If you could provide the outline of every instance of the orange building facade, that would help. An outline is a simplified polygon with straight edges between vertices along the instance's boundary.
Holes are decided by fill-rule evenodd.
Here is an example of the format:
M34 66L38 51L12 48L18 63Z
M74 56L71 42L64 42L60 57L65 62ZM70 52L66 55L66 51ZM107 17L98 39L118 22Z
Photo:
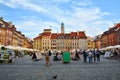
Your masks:
M33 48L33 44L29 42L31 41L28 40L28 38L26 38L24 34L23 34L19 31L17 31L15 27L12 23L13 22L8 22L4 21L2 17L0 17L0 45L6 46L11 45L12 46L16 46L28 48Z
M102 48L105 47L109 46L120 45L120 23L118 23L114 25L115 26L109 29L109 30L104 32L101 37L101 44Z
M97 35L99 36L96 36L94 40L94 44L96 49L100 49L101 47L101 35Z

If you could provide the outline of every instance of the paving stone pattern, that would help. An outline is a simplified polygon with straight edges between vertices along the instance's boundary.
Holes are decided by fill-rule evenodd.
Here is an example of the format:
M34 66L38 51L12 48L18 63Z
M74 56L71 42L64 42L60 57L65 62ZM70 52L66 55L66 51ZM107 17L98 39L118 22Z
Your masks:
M102 57L100 62L90 63L83 63L82 59L82 57L80 61L72 61L69 63L62 63L62 61L51 61L52 63L52 65L48 67L45 64L44 56L42 60L38 61L32 61L30 56L28 56L24 58L18 58L14 59L14 63L4 64L0 64L0 80L120 80L120 61L113 60L107 59L105 59ZM54 76L57 75L57 77L56 79L52 79L53 75Z

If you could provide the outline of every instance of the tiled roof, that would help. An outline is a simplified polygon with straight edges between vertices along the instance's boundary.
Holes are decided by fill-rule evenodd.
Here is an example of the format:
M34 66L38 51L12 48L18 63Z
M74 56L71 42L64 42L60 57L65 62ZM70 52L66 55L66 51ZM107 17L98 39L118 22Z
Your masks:
M45 32L40 35L44 36L50 36L51 34L51 32Z
M71 32L70 34L71 38L72 36L76 36L77 34L77 32Z
M67 34L63 34L66 36L71 36L70 33L65 33Z
M120 23L118 23L114 26L116 27L120 27Z
M35 36L34 40L37 39L42 39L42 36L40 35L36 37Z
M58 36L64 36L64 34L63 33L59 33Z
M80 32L76 32L66 33L58 33L44 32L39 35L40 37L40 35L43 36L51 36L51 39L86 39L87 38L84 32L85 31L78 31ZM33 39L35 39L39 38L37 37L35 38Z
M57 33L52 33L51 38L52 39L57 39Z
M111 30L119 27L120 29L120 23L116 23L118 24L115 24L115 26L108 29Z
M83 31L77 32L79 33L78 37L79 35L79 38L87 38L85 32Z

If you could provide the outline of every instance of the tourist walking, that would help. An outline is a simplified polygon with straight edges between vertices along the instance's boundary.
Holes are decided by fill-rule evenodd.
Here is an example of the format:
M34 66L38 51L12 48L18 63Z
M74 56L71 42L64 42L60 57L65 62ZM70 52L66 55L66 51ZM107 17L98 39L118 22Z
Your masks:
M77 60L80 60L80 54L76 49L76 54L75 55Z
M86 63L87 63L87 52L85 50L82 52L83 58L83 62Z
M117 47L114 51L114 56L115 60L118 60L118 57L120 53L118 48Z
M51 65L50 58L50 50L49 52L47 48L45 51L45 55L46 65L47 66Z
M92 58L93 56L91 49L88 53L89 63L93 62Z
M92 51L93 55L94 62L96 62L96 50L95 49Z
M100 61L100 52L98 48L96 52L97 61Z

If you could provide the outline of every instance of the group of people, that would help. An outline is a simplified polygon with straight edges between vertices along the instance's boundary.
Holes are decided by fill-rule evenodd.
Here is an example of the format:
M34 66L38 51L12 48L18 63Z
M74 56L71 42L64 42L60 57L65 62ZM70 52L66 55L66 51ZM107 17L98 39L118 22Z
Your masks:
M120 52L118 48L117 48L113 50L106 50L105 53L104 57L108 59L111 58L113 58L117 60L119 55L120 55Z
M101 54L99 49L95 50L94 48L94 50L86 51L85 50L81 52L76 50L73 54L72 52L71 59L72 60L77 61L81 59L80 56L81 55L83 55L83 62L87 63L87 62L91 63L92 62L100 61L100 54ZM46 65L51 65L50 57L51 55L51 51L49 51L46 49L45 53ZM57 51L56 53L53 57L54 62L55 61L58 61L62 59L63 55L63 53L62 51L60 55ZM58 56L61 55L61 57ZM88 61L87 59L88 57Z
M96 62L100 62L100 58L101 52L99 49L92 49L94 50L89 50L77 51L77 50L74 52L69 54L72 56L70 56L71 60L72 60L76 61L81 60L81 54L83 57L83 62L85 63L90 62L88 63ZM44 53L45 57L46 64L47 66L51 65L51 61L50 60L52 53L50 50L46 49ZM52 57L54 62L55 61L59 61L62 60L63 56L63 52L60 53L56 52L55 53ZM118 52L119 54L118 49L117 49L115 50L114 51L114 55L117 60L118 57ZM107 53L107 56L109 52L110 54L110 51L106 51L105 54L106 55ZM35 55L34 53L33 57Z
M99 49L95 50L94 48L94 50L90 50L88 51L84 50L82 53L83 57L83 62L87 63L87 62L91 63L92 62L100 61L100 54L101 54ZM88 61L87 59L88 57Z
M98 48L97 50L93 49L95 50L85 51L85 50L81 52L76 50L73 54L72 52L71 59L72 60L77 61L81 59L80 56L81 55L83 55L83 62L87 63L87 62L91 63L92 62L100 61L100 51ZM45 54L46 64L47 66L51 65L50 57L51 55L51 51L48 51L46 48ZM60 59L63 57L59 57L60 53L59 55L57 51L54 57L53 55L53 60L56 61L62 60ZM61 56L63 56L63 52L61 52ZM87 59L88 57L88 61Z

